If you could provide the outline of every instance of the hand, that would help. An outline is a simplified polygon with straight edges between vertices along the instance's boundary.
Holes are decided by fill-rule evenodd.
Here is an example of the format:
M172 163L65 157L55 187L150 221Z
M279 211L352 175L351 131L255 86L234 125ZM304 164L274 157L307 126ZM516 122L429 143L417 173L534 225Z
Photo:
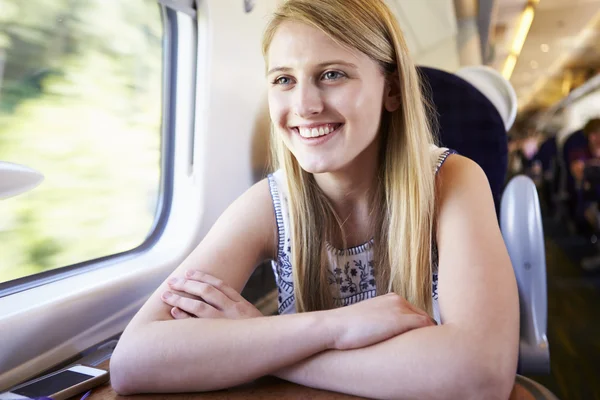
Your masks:
M413 329L437 325L425 312L412 305L408 301L394 293L390 293L357 303L353 305L329 311L330 321L333 325L335 339L332 348L339 350L345 350L366 347L383 341Z
M215 318L238 319L253 318L263 316L259 310L246 300L235 290L216 277L196 270L188 270L184 278L173 277L169 279L168 284L170 288L193 296L193 298L184 297L169 291L164 292L161 297L162 301L171 306L171 315L176 319L183 319L192 317L205 318Z

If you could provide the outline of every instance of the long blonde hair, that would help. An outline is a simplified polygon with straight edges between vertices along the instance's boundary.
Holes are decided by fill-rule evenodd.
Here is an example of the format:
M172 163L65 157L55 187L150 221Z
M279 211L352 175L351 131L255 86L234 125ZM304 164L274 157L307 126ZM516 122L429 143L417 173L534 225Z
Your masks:
M338 43L360 51L379 64L387 79L399 79L401 105L396 111L383 113L379 134L380 143L378 179L372 200L372 223L374 238L374 272L378 294L395 292L432 315L432 256L431 251L434 214L434 177L430 155L430 148L434 141L426 113L426 102L421 90L419 78L396 19L383 0L289 0L281 4L268 25L263 38L263 54L268 65L267 54L274 35L280 25L287 21L301 22L321 30ZM272 127L272 160L275 168L282 168L287 179L290 217L292 229L291 242L295 300L297 312L327 309L335 307L327 282L327 257L324 243L337 232L344 238L342 224L331 203L317 185L312 174L303 170Z

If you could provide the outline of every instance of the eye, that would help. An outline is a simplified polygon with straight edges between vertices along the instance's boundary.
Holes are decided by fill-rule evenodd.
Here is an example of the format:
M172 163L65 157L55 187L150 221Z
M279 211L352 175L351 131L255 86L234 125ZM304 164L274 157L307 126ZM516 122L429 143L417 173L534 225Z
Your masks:
M272 83L276 85L287 85L291 83L291 79L290 78L285 76L281 76L281 77L276 78Z
M323 79L328 80L337 80L342 78L346 75L338 71L328 71L323 74Z

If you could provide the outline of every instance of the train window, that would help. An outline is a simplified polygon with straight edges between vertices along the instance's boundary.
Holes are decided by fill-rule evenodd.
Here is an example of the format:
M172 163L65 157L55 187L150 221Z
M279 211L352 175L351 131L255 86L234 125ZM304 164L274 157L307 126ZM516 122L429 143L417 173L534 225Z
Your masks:
M161 142L163 51L163 29L160 9L155 0L27 0L0 0L0 150L0 160L26 165L39 171L46 177L41 185L29 192L0 202L0 283L130 250L142 244L150 234L156 218L161 192Z

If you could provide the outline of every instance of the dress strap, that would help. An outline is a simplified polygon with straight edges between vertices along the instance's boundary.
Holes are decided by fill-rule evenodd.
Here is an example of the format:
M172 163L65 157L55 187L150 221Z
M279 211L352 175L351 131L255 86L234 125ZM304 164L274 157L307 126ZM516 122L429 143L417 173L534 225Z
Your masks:
M443 147L438 147L432 144L431 151L431 155L432 161L434 168L434 172L436 175L447 158L451 154L458 154L454 150Z

